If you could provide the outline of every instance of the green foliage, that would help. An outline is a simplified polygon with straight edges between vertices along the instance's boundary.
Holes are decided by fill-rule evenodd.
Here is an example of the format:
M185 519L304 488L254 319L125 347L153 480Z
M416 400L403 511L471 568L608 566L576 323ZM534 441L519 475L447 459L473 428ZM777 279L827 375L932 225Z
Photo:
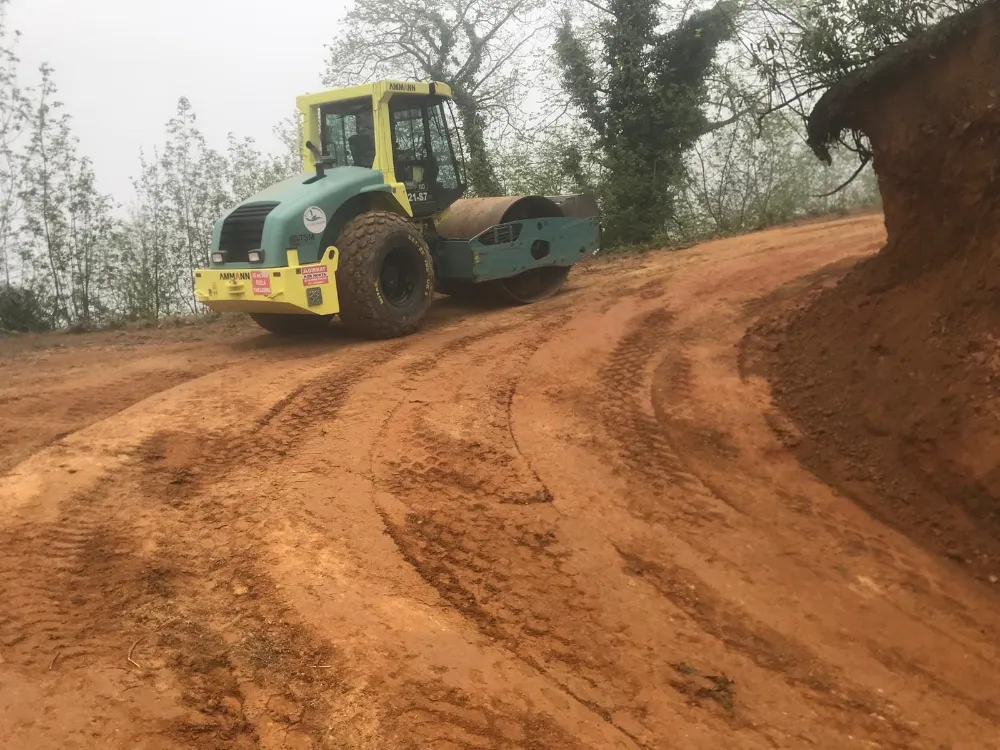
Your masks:
M155 151L152 160L140 155L140 176L132 180L136 198L128 208L128 217L110 239L114 255L118 261L115 266L113 287L116 294L116 307L125 320L151 319L174 310L177 302L169 281L175 272L170 254L171 240L170 208L160 159Z
M9 332L31 332L51 330L51 317L46 309L46 305L36 291L25 287L10 285L2 285L0 289L0 333Z
M180 98L175 116L166 124L166 141L150 158L140 157L140 176L133 180L136 197L128 211L128 218L112 237L114 252L120 266L115 270L116 307L126 319L133 320L200 311L191 291L191 271L206 264L214 223L229 209L265 187L301 171L293 119L284 123L278 133L283 133L287 151L277 156L263 154L252 139L230 135L224 154L211 148L197 125L197 117L189 100Z
M290 115L282 120L272 129L275 136L281 144L281 151L270 159L276 173L285 177L303 172L300 144L302 140L303 126L302 119L298 111L294 110Z
M642 0L613 0L607 5L608 17L600 26L599 64L594 61L586 45L579 39L568 17L564 18L555 46L567 91L595 135L603 177L599 186L607 238L610 243L642 243L653 237L673 214L673 207L685 173L684 155L700 137L714 127L703 112L708 98L707 78L720 46L734 35L737 6L725 0L706 10L693 13L672 30L659 32L658 4Z
M52 69L42 65L37 86L22 89L17 82L17 60L7 45L2 12L8 0L0 0L0 125L0 285L5 313L3 327L10 330L68 327L82 330L119 321L198 311L191 290L191 270L206 263L213 224L231 206L299 169L297 146L276 157L262 153L251 139L230 136L225 153L210 148L198 127L191 102L181 97L174 117L167 123L165 143L148 158L140 154L140 175L134 180L135 198L123 219L116 218L113 200L98 190L92 163L78 154L78 143L59 97Z
M30 138L23 153L19 157L19 196L23 207L26 241L21 250L21 260L36 272L35 283L51 291L52 307L49 318L53 327L78 322L89 325L100 308L99 289L107 261L103 242L113 223L110 217L111 199L97 192L92 168L88 160L79 158L76 153L77 141L71 132L69 116L62 111L51 69L43 64L40 70L41 82L35 94L26 127Z
M207 265L213 224L233 201L226 188L226 163L222 156L208 147L203 135L196 125L196 115L189 101L183 97L178 101L177 114L166 124L167 139L160 162L167 208L170 256L175 266L178 285L189 286L189 280L181 280L183 271ZM194 313L198 308L190 293L182 296L188 312ZM183 288L178 286L178 297Z
M107 288L112 260L106 244L116 223L112 217L112 198L98 191L90 159L80 159L73 164L72 179L69 188L69 203L66 209L69 221L69 269L70 303L74 319L86 326L107 321L109 310L103 298Z
M878 198L870 168L846 190L818 198L844 181L854 169L843 157L825 172L804 147L798 121L788 115L822 88L944 16L967 8L970 0L776 0L690 5L668 18L658 1L588 0L576 8L599 9L596 23L576 25L567 15L549 31L548 6L540 0L355 0L333 44L324 82L337 86L384 76L443 80L453 85L475 194L553 194L590 191L601 199L606 239L613 243L683 245L700 238L749 230L807 215L871 204ZM15 33L6 28L4 12L11 0L0 0L0 328L15 330L94 326L198 311L191 293L191 270L205 262L213 224L229 208L269 184L301 171L298 114L279 123L280 154L266 154L253 140L232 135L220 148L207 143L190 102L182 97L159 145L140 155L133 196L122 211L98 189L93 165L79 154L71 120L60 104L53 71L43 65L36 86L19 81ZM548 79L541 54L553 41L557 70Z
M587 170L591 145L586 135L574 129L564 128L553 128L534 133L533 138L517 139L497 151L497 171L504 195L558 195L591 190L593 177Z
M826 83L832 83L848 73L869 63L889 47L906 40L924 31L945 17L972 7L977 3L961 1L956 3L933 0L815 0L803 7L801 14L803 29L798 46L799 55L796 61L805 72Z
M802 2L791 0L750 0L750 15L758 32L757 37L748 39L744 46L749 55L745 63L747 68L754 71L763 83L761 116L787 109L805 120L812 104L823 91L849 74L869 64L889 48L922 33L941 20L979 5L980 0L809 0ZM848 146L866 156L867 149L861 138L855 137Z

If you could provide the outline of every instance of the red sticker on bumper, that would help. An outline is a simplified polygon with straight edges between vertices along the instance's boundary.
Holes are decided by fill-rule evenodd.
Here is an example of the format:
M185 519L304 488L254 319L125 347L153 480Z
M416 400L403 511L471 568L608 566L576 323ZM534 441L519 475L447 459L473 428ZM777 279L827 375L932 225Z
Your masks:
M267 296L271 294L271 290L270 273L266 271L251 271L252 288L253 294L259 296Z
M329 280L327 267L324 265L304 267L302 269L303 286L323 285L327 284Z

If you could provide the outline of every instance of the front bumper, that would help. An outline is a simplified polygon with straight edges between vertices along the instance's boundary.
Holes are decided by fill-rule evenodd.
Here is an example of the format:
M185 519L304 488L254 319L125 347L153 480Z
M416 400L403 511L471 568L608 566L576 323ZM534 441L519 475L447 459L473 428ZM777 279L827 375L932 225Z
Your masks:
M309 314L325 315L339 313L339 305L335 278L340 252L334 247L328 247L321 262L299 265L296 251L288 251L289 266L277 268L243 269L218 269L214 268L196 269L194 273L194 291L197 301L218 312Z

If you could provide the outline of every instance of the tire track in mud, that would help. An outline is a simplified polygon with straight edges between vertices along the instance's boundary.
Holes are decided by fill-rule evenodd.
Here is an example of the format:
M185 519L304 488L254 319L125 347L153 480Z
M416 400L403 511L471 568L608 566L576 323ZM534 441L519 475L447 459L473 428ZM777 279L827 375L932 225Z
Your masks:
M588 653L600 628L596 623L583 624L592 611L581 603L586 594L572 584L572 574L564 567L571 554L560 540L551 518L532 518L525 514L496 512L496 507L473 501L461 507L428 507L430 499L404 482L393 489L406 492L408 511L401 523L383 510L381 514L387 531L406 562L454 609L497 646L504 648L540 674L547 676L557 688L643 748L643 742L615 722L612 710L600 700L600 683L614 662ZM564 736L558 743L549 738L537 743L517 744L518 748L579 747L579 742ZM611 646L606 637L597 640Z
M0 406L5 406L6 418L12 430L9 434L5 432L4 425L0 424L0 479L9 477L17 464L34 453L52 445L102 419L108 418L125 410L138 400L151 397L201 376L201 371L179 368L157 371L154 380L148 372L107 378L98 385L89 384L54 388L43 385L34 393L9 397L0 396ZM15 432L12 427L22 420L36 426L29 438L23 430ZM39 422L39 414L46 414L45 424ZM53 407L53 402L63 407Z
M292 454L298 441L336 417L356 383L400 353L410 341L388 343L363 361L326 371L294 389L252 424L203 436L174 431L157 432L138 449L131 470L93 493L66 501L57 522L49 526L28 523L9 528L0 553L0 594L7 605L0 616L0 645L7 661L32 669L71 669L121 663L122 637L141 638L138 661L158 675L169 674L179 685L189 716L157 730L195 748L238 748L256 746L275 733L297 733L323 747L365 744L361 738L335 737L323 719L339 692L343 659L299 621L280 596L261 556L265 498L200 494L232 471L261 469ZM542 716L529 716L507 728L503 717L486 711L478 715L487 747L572 747L576 744ZM453 695L455 706L425 699L441 691L429 685L410 692L409 710L427 715L454 710L461 732L475 734L462 706L468 699ZM493 329L460 337L444 345L444 355L459 352L498 332ZM156 548L152 555L138 553L137 539ZM506 499L516 503L534 501L530 496L515 494ZM21 569L26 559L37 563L26 575ZM426 359L442 360L440 350ZM499 327L504 333L520 323ZM396 741L408 746L402 733Z
M408 342L394 342L360 363L326 371L293 391L253 424L203 437L182 432L161 431L141 445L132 464L92 492L63 501L57 522L9 525L0 538L0 652L6 661L33 670L108 667L135 668L124 661L123 640L140 639L138 680L165 679L177 683L187 715L167 725L140 729L170 736L186 747L211 749L277 746L281 737L318 747L341 747L352 742L328 727L331 703L342 693L339 677L343 660L325 641L316 637L284 602L261 557L267 519L262 516L264 497L194 496L231 471L264 466L289 454L300 437L335 417L355 384L373 368L389 362Z
M148 441L138 453L139 482L147 496L166 499L159 512L174 515L178 535L188 526L186 549L199 551L179 563L188 578L201 570L213 571L211 593L199 593L200 586L182 586L186 607L199 617L186 616L164 645L173 656L170 664L197 704L209 707L232 704L232 700L212 693L217 674L230 675L242 690L270 697L244 722L248 733L258 740L263 731L302 735L315 747L364 746L361 729L352 737L350 728L330 726L336 703L353 690L342 682L346 667L343 657L324 639L303 624L267 573L265 538L270 520L267 485L251 496L204 492L216 479L237 472L264 472L282 462L313 434L336 419L355 386L373 370L385 366L413 342L402 340L386 344L360 362L324 368L323 372L292 390L251 425L220 431L199 443L189 434L163 431ZM172 622L169 608L176 606L176 597L153 608L150 620ZM207 644L207 659L185 659L193 645ZM378 723L368 707L360 724ZM204 747L215 747L220 735L218 731ZM173 729L175 734L195 730L183 727ZM190 622L204 623L192 630Z
M503 334L523 326L523 321L517 320L506 324L501 324L476 332L458 337L442 346L432 354L409 363L403 368L405 373L412 377L419 377L425 375L435 369L440 365L442 358L463 352L476 343L490 337Z
M266 563L259 559L267 500L259 497L209 497L200 493L215 476L278 462L294 451L296 440L336 418L355 384L374 368L387 364L407 346L402 341L383 350L367 361L324 374L293 390L255 423L252 429L213 436L203 448L178 433L159 434L139 454L146 464L142 481L150 496L169 498L163 509L202 529L202 547L228 550L227 554L209 563L193 560L186 570L207 568L220 571L219 591L228 584L240 589L273 589L273 583L262 571ZM495 711L473 704L467 695L438 683L424 682L395 690L388 710L378 709L381 699L373 694L362 699L371 711L384 711L379 718L395 747L423 747L426 743L412 739L415 726L425 741L449 739L462 746L501 748L573 748L579 745L545 716ZM319 723L307 724L305 707L337 702L338 681L301 685L295 697L279 690L282 680L271 679L271 671L290 672L289 657L311 648L317 655L313 661L337 668L324 675L340 675L349 670L342 658L297 624L292 631L300 644L289 650L265 646L271 629L254 627L262 620L254 610L244 610L237 625L250 628L265 647L227 643L213 669L225 672L235 646L246 653L233 662L242 687L249 683L258 691L277 690L281 700L299 708L294 727L319 742ZM427 358L439 362L497 333L495 328L449 340ZM171 653L184 653L181 643L202 640L212 644L231 630L234 623L220 624L216 620L197 633L179 633ZM188 606L208 617L215 611L240 611L236 604L248 601L244 592L238 600L225 605L195 597ZM535 500L514 482L493 489L508 502L529 503ZM177 662L178 673L200 686L206 664ZM290 640L280 635L295 618L282 609L280 615L263 614L263 623L282 623L277 636L282 643ZM274 661L263 674L246 667L258 652L273 653ZM473 460L487 463L503 457L484 445ZM352 742L340 737L333 745L328 737L323 747L365 746L361 737ZM400 369L412 378L425 369L408 363ZM272 607L283 608L279 595L264 598ZM247 726L257 732L260 718L248 719ZM246 584L248 574L258 581L256 587ZM518 324L499 327L504 333ZM224 698L209 699L210 703L226 702ZM519 469L512 462L511 471L515 476ZM314 712L316 723L322 712Z
M339 693L340 656L298 621L261 565L251 539L238 533L220 531L218 505L195 511L154 503L127 506L138 488L105 482L101 488L66 502L58 519L50 524L24 523L8 527L0 537L0 595L4 604L0 627L0 648L5 662L34 672L68 673L115 668L131 671L136 683L150 685L164 680L178 688L183 717L169 720L152 715L136 715L135 735L154 733L172 738L183 746L207 750L256 747L277 733L315 743L317 747L340 747L329 743L328 707ZM129 644L135 644L134 664L126 661ZM229 519L237 518L241 506L233 504Z
M201 525L200 520L162 505L150 515L158 527L160 587L133 605L135 631L146 636L143 646L178 683L184 704L190 708L187 718L165 724L164 731L185 746L209 749L250 746L275 746L277 737L290 744L337 747L348 737L333 737L328 719L344 692L342 655L302 623L265 570L252 534L220 534L217 529L191 534L183 545L173 541L188 528Z
M389 342L378 349L375 354L359 362L341 367L327 367L323 373L299 385L277 402L252 425L240 426L206 435L163 430L149 440L137 454L148 474L159 477L159 484L167 487L176 502L232 469L259 466L283 459L293 452L296 443L304 441L311 430L334 420L355 385L377 368L387 365L412 345L414 341L408 339ZM445 358L465 351L479 341L525 326L525 319L518 319L446 341L432 353L404 365L402 369L410 377L419 377L429 372ZM551 310L525 317L530 321L552 315Z
M518 508L551 502L551 494L518 450L509 426L491 425L486 436L466 430L461 436L440 433L430 418L441 406L430 407L422 400L402 400L384 417L369 460L372 483L372 501L386 531L405 561L467 619L494 641L504 636L489 624L492 615L469 600L462 586L442 588L440 575L449 576L445 560L429 573L426 557L414 545L433 556L436 550L464 569L486 576L497 558L471 541L453 557L458 540L467 533L439 518L408 512L403 519L394 518L377 502L377 490L389 490L408 503L413 488L419 497L431 492L442 505L466 505L466 512L477 513L485 507L484 503L465 504L467 498L479 494L493 504ZM496 748L506 750L569 750L579 748L581 743L546 715L504 705L491 705L443 682L411 681L394 689L395 736L407 739L405 747L443 746ZM477 344L525 327L524 315L520 319L452 339L432 354L403 366L403 372L419 381L434 383L434 371L447 366L454 355L468 352ZM376 453L393 426L398 427L399 412L410 409L410 428L399 428L407 434L408 453L387 462L389 478L378 480ZM544 319L546 332L525 343L521 340L514 347L516 361L526 361L570 316L557 310L548 309L528 316L531 321ZM508 414L518 378L501 376L487 398L493 413ZM547 538L524 529L523 542L545 545ZM504 353L492 349L489 358L507 362ZM472 361L482 363L483 357L471 352Z
M393 701L398 727L399 747L416 750L431 747L500 750L580 750L580 742L560 728L549 716L496 706L487 705L481 698L442 683L413 682L406 685Z
M598 405L605 428L616 444L619 473L628 478L629 510L640 519L660 525L681 522L703 529L726 524L726 517L716 508L718 500L686 466L671 444L651 406L646 408L650 393L649 382L655 362L659 357L683 357L682 352L672 350L668 345L674 334L675 315L664 307L645 314L622 339L599 374ZM684 492L685 502L679 503L668 499L667 492L679 490ZM655 298L659 288L653 285L649 289L650 299ZM683 378L679 378L679 387L685 388Z
M113 601L125 593L86 585L92 571L100 572L112 565L113 535L106 518L108 507L100 490L79 497L50 524L15 523L0 535L0 647L4 662L28 668L49 668L89 657L100 650L100 636L107 624L103 617L105 597ZM92 633L85 632L77 624L82 621L95 622Z
M681 429L704 448L723 453L729 448L725 436L703 431L663 408L684 412L684 401L693 398L693 375L683 332L675 330L675 317L666 308L645 313L622 339L601 371L600 401L605 427L617 442L624 475L640 479L629 481L629 510L652 523L670 525L671 533L696 536L728 522L718 508L719 502L742 514L742 509L690 471L675 445L674 430ZM849 717L862 708L866 711L865 729L892 747L909 747L915 734L911 728L893 720L874 720L873 715L887 716L886 700L844 682L843 677L802 644L754 620L741 608L729 603L693 573L671 562L648 560L632 550L615 546L627 573L645 581L692 620L704 633L721 642L727 649L748 657L756 666L777 675L792 688L803 690L810 699ZM719 685L726 703L736 701L730 682L706 682L696 669L684 664L683 678L672 685L698 702L707 697L719 701ZM652 395L654 378L665 395L658 405Z
M323 373L296 387L253 423L219 431L205 435L167 430L155 434L136 453L137 460L152 484L149 490L170 497L169 502L178 503L231 471L257 468L280 461L294 452L295 445L304 441L312 431L334 420L356 384L376 368L387 364L406 348L408 341L397 341L384 346L368 359L340 367L326 367Z
M384 459L384 470L376 473L375 482L394 496L407 510L394 514L378 508L388 533L408 564L452 607L489 639L550 680L571 699L603 719L638 746L645 746L636 736L615 722L601 685L611 675L621 676L611 656L615 641L594 618L597 607L586 602L592 593L579 589L567 564L572 554L558 534L561 515L552 505L552 495L516 444L510 421L511 406L522 372L536 351L572 318L568 313L554 318L529 340L515 341L506 351L492 347L488 356L471 358L488 371L489 385L470 407L476 416L476 426L432 419L429 406L412 407L401 426L397 418L385 425L386 433L396 430L410 436L408 455ZM561 745L550 739L536 747L576 747L580 744L567 738Z
M687 615L701 630L719 641L730 650L746 656L759 668L776 674L790 687L801 690L813 702L834 710L846 719L839 728L846 733L863 726L867 734L895 748L910 748L916 735L912 728L892 718L892 712L886 699L845 682L840 674L804 645L751 618L738 606L732 604L708 586L690 571L677 565L647 560L637 554L615 547L628 573L645 581ZM864 718L858 718L859 708Z

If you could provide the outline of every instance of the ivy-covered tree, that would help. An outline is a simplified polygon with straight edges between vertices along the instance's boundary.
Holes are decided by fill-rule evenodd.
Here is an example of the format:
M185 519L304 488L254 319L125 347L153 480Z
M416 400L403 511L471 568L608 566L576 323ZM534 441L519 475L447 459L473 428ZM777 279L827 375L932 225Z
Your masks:
M600 190L608 241L612 243L639 243L651 240L672 214L674 200L685 172L684 155L700 137L732 121L710 122L704 111L709 99L707 80L720 46L735 35L736 4L725 0L706 10L693 13L672 30L660 31L659 4L648 0L612 0L601 6L605 16L598 28L596 51L581 39L568 16L564 18L555 47L565 87L595 137L603 174Z

